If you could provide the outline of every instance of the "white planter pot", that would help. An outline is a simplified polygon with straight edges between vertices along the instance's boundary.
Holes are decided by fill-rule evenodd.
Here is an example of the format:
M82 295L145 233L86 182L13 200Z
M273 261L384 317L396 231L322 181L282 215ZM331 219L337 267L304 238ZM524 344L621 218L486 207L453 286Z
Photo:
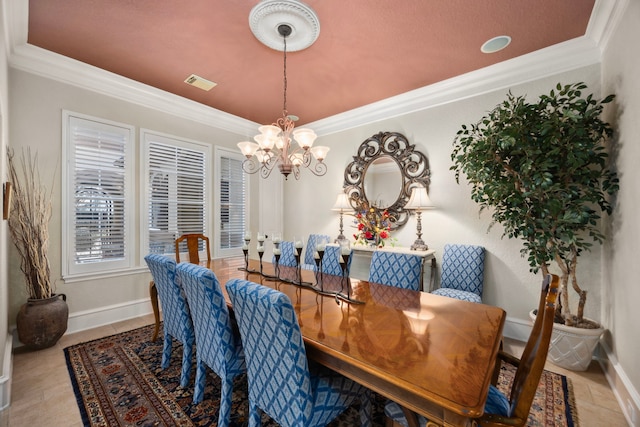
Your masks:
M554 324L547 360L560 367L575 371L585 371L588 367L592 359L593 353L605 328L591 329L579 328L567 326L560 324ZM529 314L532 321L534 321L536 317L532 310Z

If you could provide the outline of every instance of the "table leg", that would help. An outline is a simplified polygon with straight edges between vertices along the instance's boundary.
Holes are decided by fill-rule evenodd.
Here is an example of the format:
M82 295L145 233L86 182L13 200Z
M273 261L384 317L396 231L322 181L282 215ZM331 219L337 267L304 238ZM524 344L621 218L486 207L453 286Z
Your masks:
M155 320L155 327L154 332L152 337L152 341L155 341L157 339L159 332L160 317L159 310L157 289L155 285L154 281L150 281L149 288L150 298L152 306L154 316Z
M409 427L419 427L418 417L417 414L403 406L401 406Z

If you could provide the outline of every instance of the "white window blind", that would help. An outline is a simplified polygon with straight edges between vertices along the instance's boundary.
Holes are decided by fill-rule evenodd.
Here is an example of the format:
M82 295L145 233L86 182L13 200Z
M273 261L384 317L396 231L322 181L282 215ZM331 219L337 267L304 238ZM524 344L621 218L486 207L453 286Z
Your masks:
M174 240L181 235L188 233L201 233L207 235L208 165L210 161L207 149L198 144L170 137L143 132L146 149L144 158L146 162L148 185L147 204L148 210L148 252L166 254L175 253Z
M86 273L94 273L131 267L130 245L127 239L131 212L127 203L132 172L132 130L130 126L109 122L65 112L63 118L65 131L66 155L66 168L64 172L65 204L63 235L72 237L64 242L63 276Z
M220 249L223 250L241 248L244 243L243 239L246 221L246 175L242 169L242 160L231 158L223 154L220 158L220 238Z

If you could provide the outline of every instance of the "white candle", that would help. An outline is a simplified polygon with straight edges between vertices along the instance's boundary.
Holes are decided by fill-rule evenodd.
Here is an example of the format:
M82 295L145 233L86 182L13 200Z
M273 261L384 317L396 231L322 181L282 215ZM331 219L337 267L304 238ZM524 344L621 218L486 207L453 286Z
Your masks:
M245 240L249 241L250 239L251 241L251 232L249 231L247 232L245 232L244 239Z
M281 238L277 236L276 236L272 238L273 243L281 243Z
M264 252L264 246L262 245L258 245L257 248L258 252Z
M249 248L250 247L246 244L243 244L242 249L244 250L248 250Z
M274 248L273 250L273 254L276 255L281 255L281 250L277 248Z
M345 246L344 245L341 249L341 254L344 255L349 255L351 251L349 247Z
M295 248L302 248L303 246L303 245L302 241L296 241L295 244Z
M316 246L316 250L319 251L324 251L325 249L325 244L317 244Z
M265 235L259 232L257 236L258 243L259 242L264 242L265 240Z

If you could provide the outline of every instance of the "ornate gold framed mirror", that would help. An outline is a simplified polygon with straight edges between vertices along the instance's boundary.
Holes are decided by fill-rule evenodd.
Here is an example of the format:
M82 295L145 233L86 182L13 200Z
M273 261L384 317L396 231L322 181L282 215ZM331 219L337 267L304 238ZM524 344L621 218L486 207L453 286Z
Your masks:
M392 229L396 229L406 223L408 219L408 213L404 208L410 196L411 188L418 183L428 188L430 181L430 171L427 158L425 154L415 149L415 145L410 144L404 135L396 132L380 132L368 138L360 144L356 154L345 170L344 179L344 191L349 197L354 209L359 210L366 206L388 211L392 218Z

